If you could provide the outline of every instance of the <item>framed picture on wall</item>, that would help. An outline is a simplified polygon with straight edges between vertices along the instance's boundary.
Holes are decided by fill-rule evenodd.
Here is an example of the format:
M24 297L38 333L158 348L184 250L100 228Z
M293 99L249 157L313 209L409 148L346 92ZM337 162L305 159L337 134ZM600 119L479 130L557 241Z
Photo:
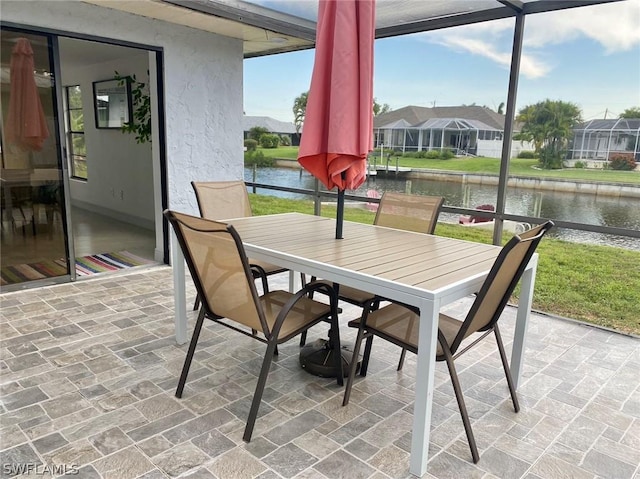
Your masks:
M119 129L126 123L130 122L132 118L132 109L131 86L129 79L124 78L122 79L113 79L93 82L94 106L96 128L103 129Z

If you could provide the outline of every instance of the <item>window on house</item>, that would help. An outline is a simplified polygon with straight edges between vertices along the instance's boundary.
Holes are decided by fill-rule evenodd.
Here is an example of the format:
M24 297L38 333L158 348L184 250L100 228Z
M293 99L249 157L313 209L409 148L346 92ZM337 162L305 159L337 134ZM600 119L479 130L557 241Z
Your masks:
M71 174L72 178L87 180L87 172L86 145L85 144L83 108L81 89L79 85L65 87L67 111L67 134Z

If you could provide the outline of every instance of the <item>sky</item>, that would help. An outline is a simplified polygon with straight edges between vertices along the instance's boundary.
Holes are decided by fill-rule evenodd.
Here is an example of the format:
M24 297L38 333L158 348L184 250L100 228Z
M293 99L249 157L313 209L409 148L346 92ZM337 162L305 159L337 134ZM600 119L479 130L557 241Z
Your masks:
M619 2L526 16L516 110L547 99L576 103L581 109L584 120L616 117L627 108L640 107L640 0L627 0ZM377 40L374 47L374 96L379 104L388 104L392 110L411 105L430 107L435 106L484 105L495 110L507 97L514 19L504 19L490 22ZM292 108L295 98L309 89L314 59L314 49L244 60L244 113L253 116L268 116L282 121L293 122ZM316 2L307 0L287 1L283 0L269 1L255 2L307 18L315 18Z

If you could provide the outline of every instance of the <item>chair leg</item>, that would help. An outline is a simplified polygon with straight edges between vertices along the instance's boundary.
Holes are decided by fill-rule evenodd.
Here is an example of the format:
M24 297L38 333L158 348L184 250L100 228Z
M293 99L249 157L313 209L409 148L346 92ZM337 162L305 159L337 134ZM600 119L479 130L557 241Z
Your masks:
M345 406L349 403L350 395L357 367L357 359L359 352L361 344L365 334L364 330L361 326L358 331L358 332L354 346L353 355L352 357L354 358L351 362L347 382L345 388L345 392L342 405ZM364 366L364 358L361 367L361 371Z
M450 375L456 398L462 418L474 464L479 461L479 456L474 436L472 431L470 422L463 396L461 387L459 382L452 355L446 346L442 346L442 349L447 351L444 352L446 361Z
M304 346L306 342L307 335L307 331L306 330L302 332L300 338L300 347Z
M338 386L344 386L344 374L343 367L341 346L340 342L339 325L336 316L335 320L332 320L332 325L329 331L330 339L332 343L334 348L334 352L335 368ZM358 356L352 356L355 358ZM353 362L358 362L354 360Z
M195 350L196 346L203 324L205 318L204 309L200 309L190 344L179 381L175 394L176 397L181 398L188 374Z
M373 339L373 335L368 335L365 345L362 362L360 370L360 376L365 377L367 373L368 369L368 365L370 357L372 346ZM354 357L358 357L355 355L354 353Z
M373 335L368 335L363 356L360 372L360 376L365 377L367 373L371 350L372 349ZM378 310L380 305L380 301L379 299L372 302L368 312L372 312ZM363 306L363 311L365 307L367 306Z
M398 371L402 370L406 354L406 348L402 348L402 349L398 365L397 370Z
M503 367L514 407L515 413L519 412L520 408L509 365L506 356L503 344L497 323L494 327L494 332Z
M196 297L194 302L193 311L197 311L200 306L200 299L198 295L196 293Z
M244 442L250 442L258 412L271 364L277 344L276 339L272 339L268 343L260 374L257 383L252 402L244 433L243 438Z

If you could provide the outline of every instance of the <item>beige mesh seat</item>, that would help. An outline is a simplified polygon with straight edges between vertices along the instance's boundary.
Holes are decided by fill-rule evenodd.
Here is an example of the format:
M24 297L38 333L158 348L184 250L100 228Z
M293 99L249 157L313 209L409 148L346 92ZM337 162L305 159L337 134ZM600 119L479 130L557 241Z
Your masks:
M191 182L195 193L201 217L212 220L220 220L252 216L252 211L245 183L240 180L237 181ZM287 271L287 269L262 261L250 259L250 264L267 276ZM199 297L195 298L194 311L199 307Z
M235 229L229 225L167 210L164 214L172 225L174 229L202 303L195 326L175 395L181 398L200 333L205 319L211 320L267 344L266 350L247 421L243 438L249 443L251 437L270 367L277 345L288 340L321 321L330 321L333 334L332 340L339 346L340 342L338 325L337 296L330 286L322 284L309 284L295 294L284 291L269 291L263 275L264 294L258 295L253 273L240 238ZM329 296L329 304L321 303L310 299L309 294L315 291L321 291ZM335 367L339 386L343 381L342 363L337 356Z
M433 234L444 199L443 197L433 196L412 195L390 192L385 192L382 197L374 221L374 225L428 234ZM342 285L338 289L339 300L364 308L371 304L372 309L377 309L382 299L371 293ZM399 371L402 367L406 351L403 348L398 367ZM358 327L358 321L350 322L348 326ZM304 333L301 337L301 345L304 345L306 338ZM366 365L363 365L362 374L366 375ZM326 280L320 280L330 285Z
M525 268L544 234L554 225L550 221L514 237L504 246L476 297L465 319L461 321L441 313L439 317L438 336L437 361L446 361L465 429L474 463L478 462L479 456L454 363L454 360L492 332L494 333L515 411L519 411L518 400L498 327L498 320ZM354 356L358 354L363 339L372 340L375 335L400 346L414 353L418 352L419 312L413 308L397 303L392 304L373 311L369 308L364 308L362 317L358 322L358 333L354 349ZM356 372L355 361L350 369L344 397L343 405L348 404L351 390ZM462 341L477 332L482 333L479 337L459 351ZM369 362L370 342L364 352L363 363Z

